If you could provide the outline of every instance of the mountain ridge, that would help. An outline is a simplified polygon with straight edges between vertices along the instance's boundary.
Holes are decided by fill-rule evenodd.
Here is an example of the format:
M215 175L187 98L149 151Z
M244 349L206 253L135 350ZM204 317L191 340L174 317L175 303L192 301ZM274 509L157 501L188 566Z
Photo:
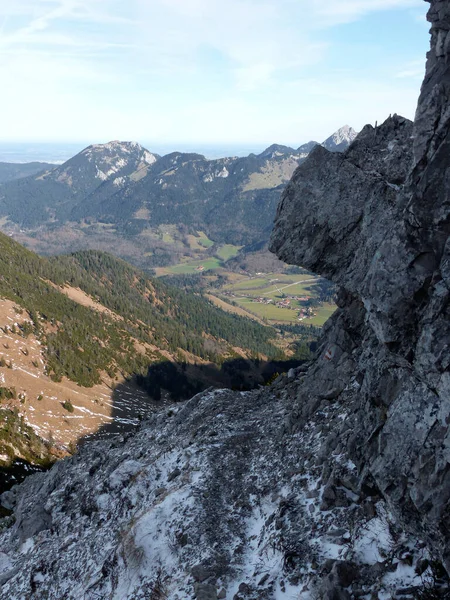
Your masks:
M176 224L193 231L205 231L214 242L241 245L267 241L281 190L298 166L307 156L316 143L310 142L296 149L273 144L261 154L209 160L199 154L174 152L162 157L152 154L136 143L111 142L106 145L91 145L62 165L37 176L10 182L0 186L0 215L2 230L40 253L61 253L95 247L111 252L119 252L120 256L142 268L165 265L166 249L156 241L158 228L167 224Z
M32 162L20 163L0 162L0 184L30 176L40 173L54 167L54 165L50 163L35 161Z

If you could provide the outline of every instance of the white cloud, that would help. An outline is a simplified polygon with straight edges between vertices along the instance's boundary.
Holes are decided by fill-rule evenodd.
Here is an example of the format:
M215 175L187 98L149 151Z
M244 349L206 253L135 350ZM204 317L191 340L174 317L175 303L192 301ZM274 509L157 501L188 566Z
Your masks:
M352 74L351 65L343 64L339 77L326 72L327 59L333 52L326 29L356 20L372 12L398 8L425 12L423 0L226 0L90 0L0 0L0 80L9 93L2 97L2 113L9 116L0 129L3 138L103 138L167 139L185 141L198 139L217 140L305 141L308 137L318 137L347 121L358 127L363 123L365 114L381 119L383 111L407 112L415 101L418 74L424 67L411 62L397 68L390 82L358 81Z

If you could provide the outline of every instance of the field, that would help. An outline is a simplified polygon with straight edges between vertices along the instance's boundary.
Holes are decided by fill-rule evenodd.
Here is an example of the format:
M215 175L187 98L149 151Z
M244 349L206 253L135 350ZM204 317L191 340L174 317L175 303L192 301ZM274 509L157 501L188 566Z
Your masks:
M229 304L234 304L251 315L271 324L288 324L301 323L307 325L321 326L335 310L334 304L324 303L316 307L312 305L318 296L318 290L315 285L320 278L308 274L296 275L277 273L261 274L257 273L255 277L247 276L234 277L232 282L224 286L216 295Z
M181 237L172 226L160 226L160 234L166 242L171 243L169 238L185 245L184 255L179 255L179 262L163 267L156 267L155 272L156 276L173 275L207 275L202 281L205 290L215 304L230 312L238 313L271 325L282 324L299 324L321 326L335 310L335 305L329 302L332 295L323 292L324 281L318 277L301 271L297 273L287 273L287 268L277 266L277 272L269 272L264 269L264 265L274 265L270 260L254 263L262 271L251 273L238 267L240 263L233 263L233 270L226 264L229 260L239 255L242 247L229 244L217 244L201 231ZM263 251L260 256L265 256Z
M217 306L222 309L228 312L242 316L249 317L258 322L264 324L261 318L257 316L238 306L233 305L216 296L212 294L205 295Z
M236 246L229 244L227 244L220 247L217 252L217 256L225 262L231 258L233 258L238 255L239 251L241 247Z
M262 319L266 319L270 322L281 323L279 322L294 323L297 321L297 311L284 309L271 304L266 305L253 302L250 300L243 298L235 300L241 308L250 312Z
M169 267L162 268L157 271L158 275L161 274L170 274L174 275L178 274L190 274L217 269L219 269L222 265L221 261L215 257L209 257L202 260L197 260L179 264Z
M332 316L336 309L336 305L331 303L326 303L321 307L319 308L317 316L305 322L306 323L311 324L315 326L322 326L328 318Z
M204 232L199 231L196 236L191 234L187 236L187 241L189 245L190 250L194 252L204 252L204 250L209 248L213 246L214 242L208 238Z
M210 240L204 232L200 231L196 233L198 233L198 242L202 247L207 249L213 246L214 245L214 241Z
M175 240L174 239L172 235L168 232L163 232L162 237L162 241L165 243L169 244L173 244Z
M216 256L205 256L205 258L197 258L168 267L158 268L156 272L158 276L170 274L172 275L191 274L208 271L216 270L224 267L227 260L237 255L241 247L226 244L221 246L217 249ZM192 251L198 256L205 252L206 248L215 244L203 234L204 237L187 236Z

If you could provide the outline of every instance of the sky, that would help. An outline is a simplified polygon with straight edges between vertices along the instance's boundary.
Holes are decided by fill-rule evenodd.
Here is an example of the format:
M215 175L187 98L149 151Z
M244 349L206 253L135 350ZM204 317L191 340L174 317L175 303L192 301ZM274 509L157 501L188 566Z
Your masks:
M425 18L428 3L419 0L0 0L0 141L82 142L99 143L114 139L138 141L147 145L268 145L275 142L297 146L311 139L321 141L345 123L359 130L365 123L381 122L393 112L413 119L429 44L429 26Z

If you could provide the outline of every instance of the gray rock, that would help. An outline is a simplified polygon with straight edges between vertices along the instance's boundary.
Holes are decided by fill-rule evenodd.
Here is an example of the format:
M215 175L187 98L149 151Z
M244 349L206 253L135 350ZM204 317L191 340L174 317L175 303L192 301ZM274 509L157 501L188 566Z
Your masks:
M447 175L450 167L450 3L442 0L432 0L428 16L432 24L430 52L414 125L396 114L378 127L366 126L344 154L329 153L323 147L316 147L305 162L296 170L281 199L269 247L284 261L305 267L330 279L340 286L337 311L325 328L319 370L311 368L305 382L309 395L336 400L350 408L353 435L347 448L354 462L370 474L402 524L417 535L426 535L428 543L450 568L450 539L446 506L450 500L450 373L450 316L449 312L450 264L450 183ZM340 362L344 356L351 357L350 363ZM323 503L328 509L332 498Z
M359 568L357 564L353 562L347 561L336 561L333 566L331 573L334 577L337 583L341 586L345 588L349 587L357 578L359 574Z
M218 599L216 587L214 585L202 583L196 583L194 587L195 597L198 600L216 600Z
M322 582L320 586L318 591L319 595L318 597L322 600L351 600L351 597L348 591L344 589L339 585L337 584L333 575L328 575Z
M320 508L322 511L330 510L336 503L337 496L335 487L331 484L327 484L327 485L324 489L322 496L322 500Z
M15 507L16 501L15 487L13 489L6 492L0 495L0 501L2 506L9 510L11 510Z
M167 481L170 482L172 481L176 478L181 474L181 470L179 468L175 468L168 476Z
M47 512L43 506L37 505L32 512L28 513L27 510L21 510L21 505L16 512L16 523L15 528L20 542L23 542L40 532L49 529L52 524L52 520L51 515Z
M0 573L0 586L2 586L16 575L18 574L21 568L21 565L17 565L8 571Z
M203 565L199 564L200 565L196 565L192 568L191 573L195 581L199 582L203 582L207 579L212 575L211 570Z

